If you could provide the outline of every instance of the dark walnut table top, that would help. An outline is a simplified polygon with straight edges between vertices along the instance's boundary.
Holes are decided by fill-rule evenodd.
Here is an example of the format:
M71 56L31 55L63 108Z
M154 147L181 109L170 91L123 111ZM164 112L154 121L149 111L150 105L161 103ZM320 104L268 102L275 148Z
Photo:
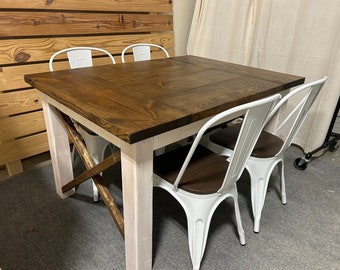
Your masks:
M45 94L118 137L129 143L133 143L211 116L232 107L268 96L303 83L303 77L255 68L214 60L193 56L182 56L163 59L112 65L99 66L26 75L24 80Z

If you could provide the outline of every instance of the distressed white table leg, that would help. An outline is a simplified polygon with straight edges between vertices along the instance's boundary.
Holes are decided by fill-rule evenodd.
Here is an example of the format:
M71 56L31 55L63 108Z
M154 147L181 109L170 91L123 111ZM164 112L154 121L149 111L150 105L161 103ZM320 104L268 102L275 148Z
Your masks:
M69 142L68 135L63 123L58 119L55 108L51 105L44 101L42 101L44 116L47 130L48 140L53 170L55 182L56 192L60 197L64 198L73 194L74 193L74 189L62 194L61 187L66 184L73 179L73 172Z
M153 186L152 182L153 166L153 139L151 138L132 145L124 145L121 149L121 156L123 188L124 222L126 262L126 269L131 270L150 270L152 267L152 206Z

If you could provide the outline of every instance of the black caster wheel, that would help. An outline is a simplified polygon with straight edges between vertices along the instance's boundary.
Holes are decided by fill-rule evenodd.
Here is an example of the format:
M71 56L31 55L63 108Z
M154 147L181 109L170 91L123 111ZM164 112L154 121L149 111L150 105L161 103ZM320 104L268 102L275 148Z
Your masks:
M297 158L294 163L295 168L296 168L300 170L305 170L307 167L307 161L305 159L301 158Z
M338 147L339 149L339 144L338 146L337 142L333 142L335 143L330 144L328 149L329 149L330 152L334 152L337 151Z

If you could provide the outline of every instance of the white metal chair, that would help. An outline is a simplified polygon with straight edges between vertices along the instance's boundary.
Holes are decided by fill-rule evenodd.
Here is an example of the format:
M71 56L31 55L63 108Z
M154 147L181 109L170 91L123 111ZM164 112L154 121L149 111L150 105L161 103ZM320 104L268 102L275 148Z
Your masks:
M57 52L52 55L49 61L49 67L50 71L54 71L53 66L54 61L56 57L62 54L66 54L68 58L69 64L71 69L86 67L89 67L93 65L92 56L92 52L95 51L104 54L110 58L113 64L117 63L116 62L113 56L107 51L103 49L92 47L72 47L61 50ZM84 141L88 151L96 163L101 162L104 158L106 148L111 144L101 137L86 128L78 123L74 122L75 127L82 137ZM94 201L98 201L99 197L99 193L93 181L93 197ZM72 154L74 157L74 149Z
M279 100L280 95L275 95L270 97L232 108L217 115L208 121L199 131L192 144L172 150L154 158L154 186L164 189L170 193L183 207L187 217L188 227L188 239L193 269L199 269L205 248L211 219L214 212L218 205L228 197L233 197L238 232L241 245L245 245L245 239L238 203L238 196L236 182L242 174L246 162L253 148L264 125L265 119L275 103ZM216 154L199 144L204 133L211 127L229 119L230 115L243 112L245 116L233 155L227 159L224 157Z
M254 232L259 232L261 215L264 204L269 181L271 175L274 168L278 165L281 181L281 202L286 205L285 177L284 176L284 153L291 144L293 140L303 123L309 110L328 77L324 78L310 83L305 84L293 90L282 98L269 115L266 122L273 130L271 131L264 129L245 167L249 173L251 180L251 198L254 221ZM228 156L232 155L235 148L235 143L237 138L237 134L241 128L241 124L236 124L229 127L225 128L210 135L208 140L205 140L203 144L211 150L221 155ZM292 108L288 101L294 99L296 106Z
M122 63L125 63L125 55L129 49L132 49L133 54L134 58L134 61L141 61L150 60L151 58L151 47L153 47L163 51L166 57L169 58L169 54L167 50L161 46L156 44L146 43L135 43L137 44L132 44L124 48L122 52L121 57Z

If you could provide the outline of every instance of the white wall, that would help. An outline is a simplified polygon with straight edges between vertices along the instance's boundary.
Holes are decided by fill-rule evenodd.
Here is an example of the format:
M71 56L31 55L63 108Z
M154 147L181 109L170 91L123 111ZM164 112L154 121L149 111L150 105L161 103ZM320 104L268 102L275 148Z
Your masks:
M187 43L190 30L191 22L195 4L195 0L173 0L174 25L175 50L176 56L185 55L187 54Z

